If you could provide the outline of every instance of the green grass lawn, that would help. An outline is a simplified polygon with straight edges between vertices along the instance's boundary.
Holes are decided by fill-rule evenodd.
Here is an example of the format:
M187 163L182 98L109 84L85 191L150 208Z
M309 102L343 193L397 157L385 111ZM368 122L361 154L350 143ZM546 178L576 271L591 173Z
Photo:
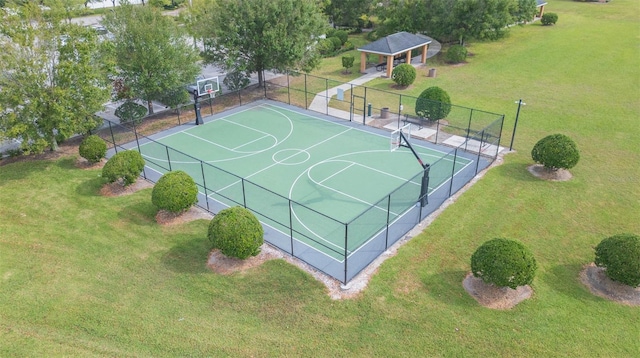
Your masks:
M519 97L528 104L522 109L514 152L444 211L439 218L382 265L363 294L354 300L331 301L322 285L306 273L279 259L244 273L221 277L205 268L207 253L206 220L167 228L155 225L150 189L125 197L101 197L99 170L78 170L70 157L56 161L26 162L0 166L0 356L165 356L260 357L283 356L330 357L519 356L628 357L640 355L640 309L619 305L591 295L577 279L582 266L593 261L593 247L606 236L622 232L640 233L640 124L640 65L639 39L640 9L634 0L618 0L605 4L558 1L550 2L545 11L559 13L558 24L543 28L539 23L511 29L511 37L496 43L473 43L469 49L474 55L464 67L438 65L438 78L421 78L410 91L418 92L432 84L446 88L455 104L508 114L504 133L510 133ZM495 311L481 307L463 290L462 281L469 269L470 256L481 243L497 236L517 239L529 246L537 258L539 270L533 284L534 296L510 311ZM578 143L582 156L569 182L546 182L532 178L526 170L534 142L551 133L566 133ZM388 80L376 80L372 86L388 86Z

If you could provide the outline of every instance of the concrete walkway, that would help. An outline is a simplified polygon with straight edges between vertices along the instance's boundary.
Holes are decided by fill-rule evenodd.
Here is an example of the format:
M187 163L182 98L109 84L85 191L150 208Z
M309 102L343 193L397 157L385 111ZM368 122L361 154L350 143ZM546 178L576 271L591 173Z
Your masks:
M352 86L359 86L376 78L386 78L382 72L378 72L375 67L370 67L365 70L366 74L347 83L329 89L316 94L308 109L317 112L326 114L330 116L347 120L351 118L350 112L329 107L329 103L332 97L337 95L339 88L345 92L351 90ZM436 55L441 49L441 44L433 38L427 52L427 59ZM417 68L427 65L420 62L422 56L418 55L411 59L411 65ZM367 122L373 119L371 117L367 117L366 122Z

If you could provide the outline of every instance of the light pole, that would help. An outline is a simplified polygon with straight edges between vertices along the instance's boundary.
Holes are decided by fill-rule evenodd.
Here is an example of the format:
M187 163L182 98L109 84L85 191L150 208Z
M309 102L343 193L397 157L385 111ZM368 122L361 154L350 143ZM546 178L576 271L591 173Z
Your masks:
M521 107L522 106L527 104L523 102L522 99L519 99L519 100L514 103L517 103L518 105L517 111L515 119L514 127L511 140L509 151L511 151L513 146L514 140L518 122L519 115Z

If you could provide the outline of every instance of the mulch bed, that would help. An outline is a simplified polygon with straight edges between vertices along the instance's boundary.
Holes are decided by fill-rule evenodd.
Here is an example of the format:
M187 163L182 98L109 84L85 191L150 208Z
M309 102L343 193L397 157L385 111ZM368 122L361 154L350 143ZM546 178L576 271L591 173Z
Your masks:
M568 170L564 169L550 170L546 169L543 165L539 164L530 165L527 169L530 173L536 177L544 180L555 181L567 181L572 178L572 174Z
M603 268L598 267L593 263L585 266L584 268L580 273L580 280L584 285L588 287L591 293L600 297L630 306L640 306L640 287L634 288L611 280L605 273Z
M513 308L519 303L531 297L533 292L529 285L519 286L515 289L504 287L499 287L485 283L482 279L474 277L470 272L463 281L463 286L466 291L481 305L488 308L504 310Z

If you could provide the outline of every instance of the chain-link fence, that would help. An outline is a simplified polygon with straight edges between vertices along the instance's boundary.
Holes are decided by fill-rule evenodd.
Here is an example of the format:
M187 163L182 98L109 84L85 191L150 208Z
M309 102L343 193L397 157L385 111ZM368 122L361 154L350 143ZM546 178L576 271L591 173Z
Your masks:
M335 116L336 110L344 120L391 130L406 122L415 124L428 141L447 145L439 148L446 153L426 168L427 182L438 183L436 187L429 186L426 201L420 197L424 173L416 175L348 222L343 222L276 193L253 182L155 141L150 135L196 120L194 104L149 116L139 125L106 121L104 127L97 133L110 145L109 156L121 150L137 150L145 156L146 166L142 175L155 183L163 173L174 170L183 170L193 177L199 188L198 206L215 213L228 206L239 205L247 208L256 214L267 229L266 241L323 272L346 284L429 214L436 210L444 201L459 190L480 171L488 167L498 156L504 116L453 105L446 119L432 122L410 114L417 98L306 75L287 74L265 83L264 87L257 86L199 101L203 118L265 98ZM291 219L297 216L320 223L323 228L323 238L312 237L303 223ZM345 243L339 246L327 244L328 241ZM265 205L276 201L278 205ZM376 106L368 104L375 100ZM335 87L341 87L340 94Z

